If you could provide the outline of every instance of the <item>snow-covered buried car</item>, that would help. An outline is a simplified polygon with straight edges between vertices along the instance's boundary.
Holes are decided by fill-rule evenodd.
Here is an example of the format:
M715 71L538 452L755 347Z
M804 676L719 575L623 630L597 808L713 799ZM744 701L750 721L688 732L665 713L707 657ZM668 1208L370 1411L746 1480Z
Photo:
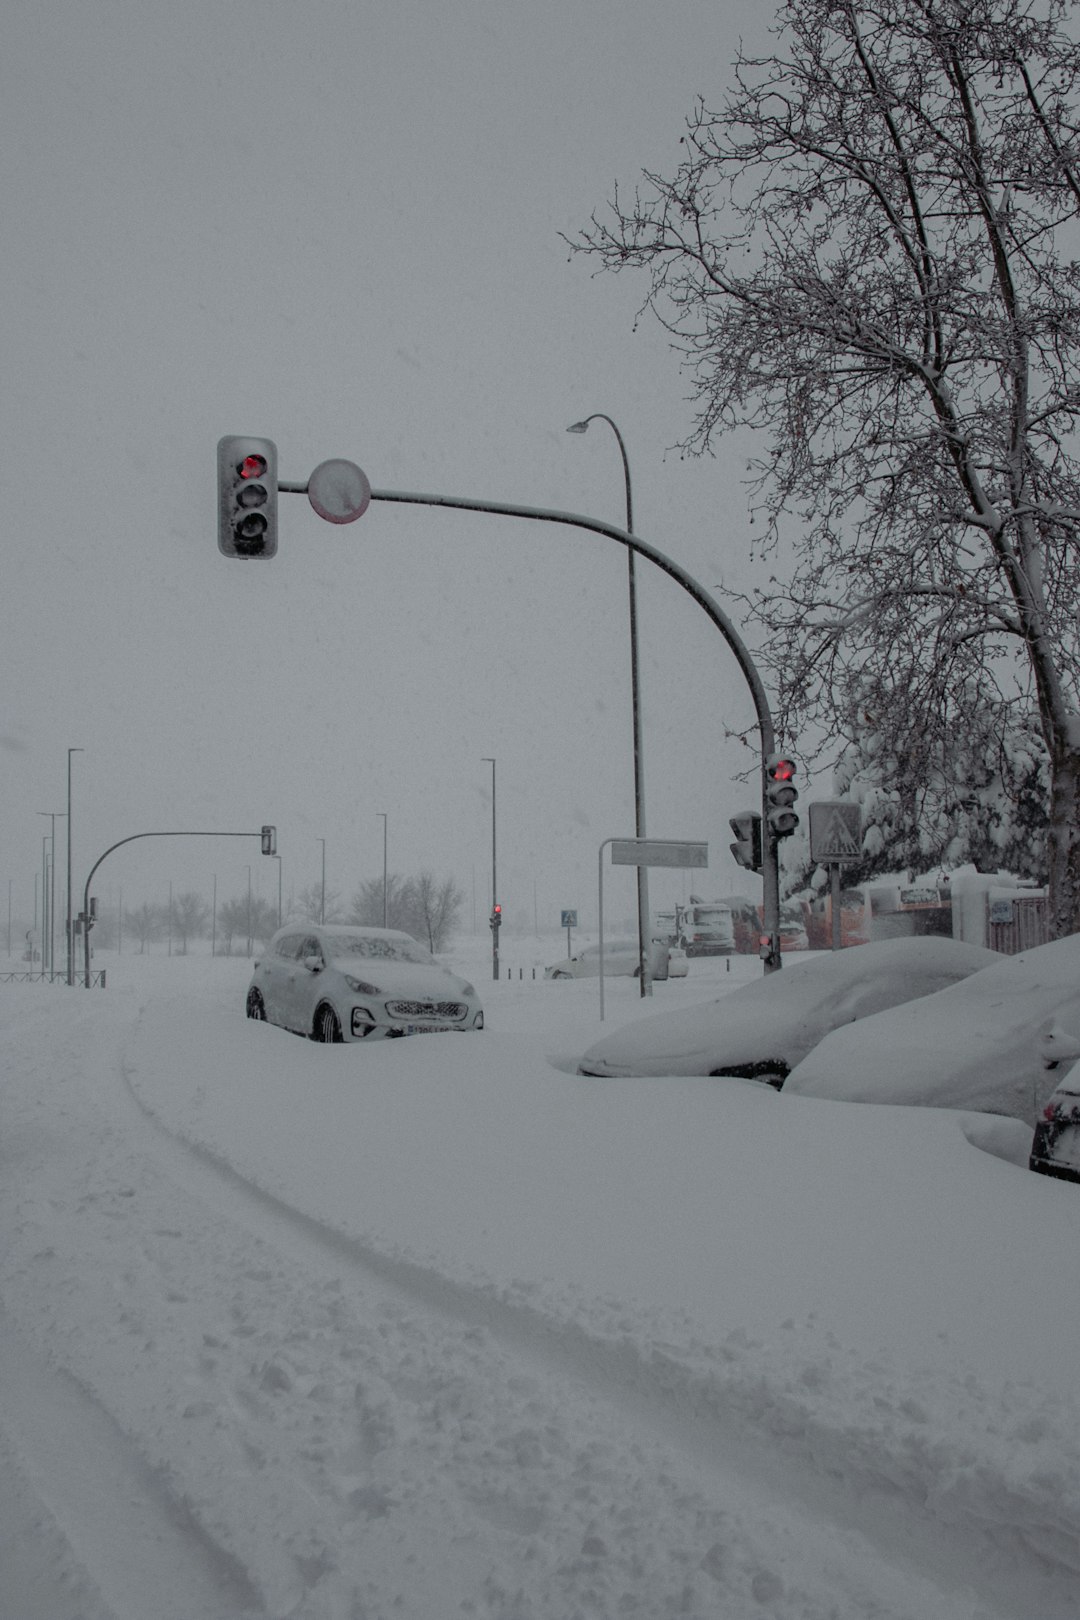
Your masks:
M1036 1122L1029 1164L1032 1170L1057 1178L1080 1182L1080 1064L1074 1064L1057 1086Z
M581 1074L602 1076L731 1075L779 1082L832 1030L899 1004L932 994L1001 959L990 950L945 938L907 938L874 943L840 952L799 957L780 972L740 986L719 999L695 1007L639 1019L597 1042L585 1053L578 1066Z
M785 1092L839 1100L962 1109L1011 1116L1031 1126L1045 1102L1051 1083L1045 1071L1062 1057L1070 1061L1080 1034L1080 935L1073 935L1011 956L991 955L991 966L919 1003L917 1018L904 1007L881 1012L855 1030L837 1029L812 1050L785 1081ZM866 946L847 954L858 955L878 947Z
M291 924L277 931L254 967L245 1005L248 1018L265 1020L319 1041L340 1042L432 1032L481 1030L484 1014L474 987L438 963L412 936L400 931L354 926Z

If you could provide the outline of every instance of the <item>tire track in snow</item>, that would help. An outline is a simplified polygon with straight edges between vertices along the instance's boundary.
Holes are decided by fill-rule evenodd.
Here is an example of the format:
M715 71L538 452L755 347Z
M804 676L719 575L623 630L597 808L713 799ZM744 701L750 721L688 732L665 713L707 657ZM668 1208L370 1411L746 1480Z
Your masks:
M669 1446L686 1463L705 1499L736 1484L762 1520L791 1511L811 1514L824 1541L834 1533L845 1539L848 1565L863 1566L864 1589L851 1614L944 1614L943 1593L959 1603L956 1614L1013 1617L1034 1605L1042 1620L1071 1620L1077 1611L1080 1580L1047 1572L1051 1562L1018 1533L1001 1537L1001 1526L950 1522L929 1512L917 1496L918 1472L910 1480L880 1471L871 1447L860 1453L851 1438L815 1425L804 1409L758 1381L730 1377L741 1359L723 1347L711 1347L712 1367L686 1363L679 1346L643 1346L631 1335L598 1335L531 1304L525 1287L515 1293L470 1285L331 1228L255 1184L212 1151L172 1133L127 1085L127 1092L169 1151L198 1162L237 1198L262 1232L272 1219L277 1243L300 1248L310 1263L327 1262L390 1286L405 1303L438 1313L452 1326L482 1336L525 1368L588 1392L591 1401L653 1445ZM761 1565L760 1591L772 1589L767 1556ZM969 1599L955 1591L958 1567L971 1590Z

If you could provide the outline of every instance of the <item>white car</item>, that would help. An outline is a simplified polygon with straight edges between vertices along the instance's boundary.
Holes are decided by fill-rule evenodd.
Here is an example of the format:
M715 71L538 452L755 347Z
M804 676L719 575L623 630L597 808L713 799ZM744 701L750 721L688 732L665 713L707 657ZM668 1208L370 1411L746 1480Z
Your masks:
M603 966L605 976L638 976L640 967L638 938L619 938L604 941ZM574 955L545 969L545 979L563 979L600 976L600 945L596 944L585 947ZM669 947L661 941L653 940L650 944L650 966L653 980L666 980L668 976Z
M689 959L685 950L677 946L673 946L669 948L668 978L687 977L689 973Z
M485 1018L474 987L438 963L413 937L403 932L357 926L289 924L274 934L264 955L255 962L246 1000L246 1014L322 1042L356 1041L443 1031L482 1030Z

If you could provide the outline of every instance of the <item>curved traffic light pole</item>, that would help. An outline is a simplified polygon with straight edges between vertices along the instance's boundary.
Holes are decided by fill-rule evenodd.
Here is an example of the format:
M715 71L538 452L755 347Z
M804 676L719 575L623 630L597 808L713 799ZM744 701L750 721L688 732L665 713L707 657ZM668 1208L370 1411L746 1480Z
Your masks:
M768 940L768 955L764 957L766 973L781 967L779 931L779 867L777 842L771 831L766 800L766 762L775 750L774 724L761 677L746 646L728 617L704 588L675 561L639 537L606 522L563 511L460 497L371 489L370 500L443 507L522 518L580 528L610 538L647 559L676 581L701 607L724 638L734 654L752 695L761 742L761 786L763 843L762 860L764 932ZM307 493L307 486L280 482L278 487L285 492Z
M200 830L196 831L176 830L145 832L129 836L118 841L104 851L91 868L85 883L83 913L85 987L90 988L90 931L88 925L90 902L90 886L94 875L107 857L117 849L130 842L145 838L170 837L263 837L262 828L256 832L221 832Z

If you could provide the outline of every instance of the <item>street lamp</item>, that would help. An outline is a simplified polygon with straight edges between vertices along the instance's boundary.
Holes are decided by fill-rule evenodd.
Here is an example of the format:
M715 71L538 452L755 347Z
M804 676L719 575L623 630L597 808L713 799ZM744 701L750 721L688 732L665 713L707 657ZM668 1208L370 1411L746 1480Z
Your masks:
M323 837L316 840L321 844L321 889L320 912L320 924L325 924L326 871L326 864L325 849L326 841Z
M491 763L492 767L492 898L489 922L492 933L493 967L493 981L499 981L499 929L501 925L501 907L498 902L497 893L496 834L496 759L482 756L482 762Z
M636 838L643 839L646 831L644 792L644 762L640 692L635 552L627 548L631 666L635 812ZM639 967L640 996L652 994L652 980L649 961L650 922L647 866L640 864L637 868ZM633 535L633 516L631 482L628 458L622 435L612 418L603 413L596 413L570 425L565 431L584 434L593 420L603 420L610 426L618 443L624 470L626 516L626 533Z
M73 753L85 751L84 749L69 747L68 751L67 786L67 886L67 982L69 986L74 986L74 962L75 958L72 905L72 819L71 815L72 793L72 783L71 766Z
M383 918L382 925L384 929L388 927L388 878L387 855L388 813L377 812L376 816L384 821L383 835Z
M45 967L45 956L48 955L48 967L51 976L55 966L55 929L54 882L51 878L46 884L46 893L48 897L48 920L45 915L45 897L43 893L42 924L43 950L43 971ZM59 817L64 818L67 813L38 812L39 815L51 817L51 866L53 877L55 873L55 820Z

